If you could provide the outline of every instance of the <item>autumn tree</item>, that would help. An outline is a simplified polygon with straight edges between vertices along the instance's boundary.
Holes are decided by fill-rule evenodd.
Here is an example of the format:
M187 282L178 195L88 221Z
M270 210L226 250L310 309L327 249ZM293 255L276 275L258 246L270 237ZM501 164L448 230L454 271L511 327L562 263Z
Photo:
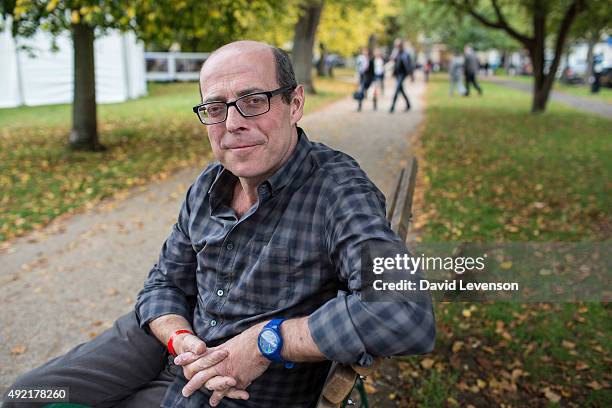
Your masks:
M307 92L311 93L315 93L312 77L312 72L313 49L317 32L324 10L330 7L337 7L342 13L347 13L349 9L356 10L362 10L370 6L373 0L302 0L297 2L298 13L298 17L294 27L294 32L292 54L292 58L296 76L296 80L304 86ZM360 27L356 21L345 19L344 23L349 25L352 24L359 29L366 31L366 27ZM327 46L332 47L334 45L326 43Z
M477 21L485 26L497 30L501 30L520 43L528 52L532 63L534 76L531 112L537 113L545 111L547 103L570 29L576 18L590 6L596 6L597 1L577 0L528 0L514 1L492 0L449 0L441 2L461 12L471 16ZM526 16L529 23L530 29L521 31L508 17L509 10L517 8ZM548 65L545 56L546 48L549 42L552 43L553 60ZM551 33L556 35L551 39Z
M96 34L100 34L109 29L129 30L134 28L135 8L129 4L115 1L87 0L19 0L15 1L3 1L3 14L12 16L12 31L14 36L32 37L38 29L44 29L56 36L68 31L72 38L74 57L74 77L72 115L72 127L69 137L69 145L72 149L95 151L104 149L98 138L97 123L94 60L94 39Z

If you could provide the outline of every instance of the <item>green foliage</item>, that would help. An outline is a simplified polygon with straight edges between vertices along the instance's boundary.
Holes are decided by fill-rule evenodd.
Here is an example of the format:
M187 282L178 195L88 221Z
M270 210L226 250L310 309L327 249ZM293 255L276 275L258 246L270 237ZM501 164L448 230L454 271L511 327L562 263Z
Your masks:
M571 36L574 39L588 39L592 36L598 37L605 32L609 32L612 28L612 0L602 0L600 1L592 1L587 3L585 12L580 15L572 27Z
M402 34L414 44L418 42L421 35L426 37L430 42L439 42L445 44L453 51L462 51L465 44L470 43L476 49L484 50L492 48L503 50L515 50L520 48L520 44L500 31L485 27L477 23L470 17L442 2L433 0L420 2L405 0L400 0L401 8L401 13L398 18L402 29ZM513 20L517 19L518 15L517 11L513 9ZM485 11L490 15L490 10Z
M135 8L133 2L128 3L117 1L87 0L18 0L12 3L5 1L4 12L13 16L13 35L27 37L33 35L39 27L56 35L64 30L68 30L72 24L80 23L95 27L102 31L106 29L120 29L124 30L135 29Z
M150 47L157 50L167 50L175 43L179 44L182 51L211 51L226 43L236 40L246 38L259 39L252 34L262 34L267 30L274 27L275 22L284 20L284 15L288 12L289 3L266 0L219 0L204 2L197 0L162 0L158 1L146 0L137 0L136 17L140 36L148 42Z
M98 35L107 29L132 30L153 49L166 50L175 43L180 44L183 51L209 51L223 44L249 35L251 31L261 30L261 23L270 25L287 11L287 4L270 0L218 0L207 2L195 0L136 0L114 1L91 0L2 0L2 14L13 16L13 34L21 36L32 36L39 27L56 35L65 30L69 30L72 24L80 23L95 27Z

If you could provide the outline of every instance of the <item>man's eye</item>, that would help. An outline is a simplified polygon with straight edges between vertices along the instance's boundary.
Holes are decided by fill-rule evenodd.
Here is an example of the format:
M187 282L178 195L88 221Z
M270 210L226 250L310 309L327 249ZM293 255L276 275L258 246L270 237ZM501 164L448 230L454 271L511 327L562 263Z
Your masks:
M210 106L206 107L206 111L209 116L214 116L222 114L224 110L224 106L218 105L212 105L214 106Z
M251 96L244 99L245 104L249 105L250 106L255 106L265 104L266 100L265 96L258 95L256 96Z

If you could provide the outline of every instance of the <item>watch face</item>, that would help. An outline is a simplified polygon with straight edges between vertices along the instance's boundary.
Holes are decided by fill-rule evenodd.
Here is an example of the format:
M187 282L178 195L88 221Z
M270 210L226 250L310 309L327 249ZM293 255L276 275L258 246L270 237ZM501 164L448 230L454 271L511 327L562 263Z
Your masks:
M277 335L273 330L269 329L264 329L261 333L259 337L259 344L263 354L268 355L273 354L278 348L279 343L279 339Z

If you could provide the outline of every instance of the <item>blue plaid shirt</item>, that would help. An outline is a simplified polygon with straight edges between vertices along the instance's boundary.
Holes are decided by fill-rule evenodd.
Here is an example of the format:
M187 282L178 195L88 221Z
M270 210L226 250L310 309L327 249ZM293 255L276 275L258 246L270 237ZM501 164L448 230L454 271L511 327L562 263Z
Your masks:
M310 142L302 130L298 128L299 140L289 160L272 176L258 186L258 202L240 218L229 205L237 178L219 163L210 164L189 188L177 221L162 248L158 262L152 269L138 298L136 309L142 327L161 315L180 314L191 322L197 335L209 345L215 346L242 332L256 323L278 317L289 318L307 316L312 337L321 351L331 361L371 365L373 357L425 353L432 349L435 337L435 325L431 304L376 302L369 303L361 300L360 249L364 242L373 239L398 243L399 239L391 230L385 216L385 198L351 157L319 143ZM274 364L248 387L251 397L249 401L222 400L222 407L309 407L315 403L330 364L331 363L298 363L292 370ZM209 394L200 390L187 399L182 396L181 389L187 382L176 366L177 377L166 393L162 407L207 407Z

